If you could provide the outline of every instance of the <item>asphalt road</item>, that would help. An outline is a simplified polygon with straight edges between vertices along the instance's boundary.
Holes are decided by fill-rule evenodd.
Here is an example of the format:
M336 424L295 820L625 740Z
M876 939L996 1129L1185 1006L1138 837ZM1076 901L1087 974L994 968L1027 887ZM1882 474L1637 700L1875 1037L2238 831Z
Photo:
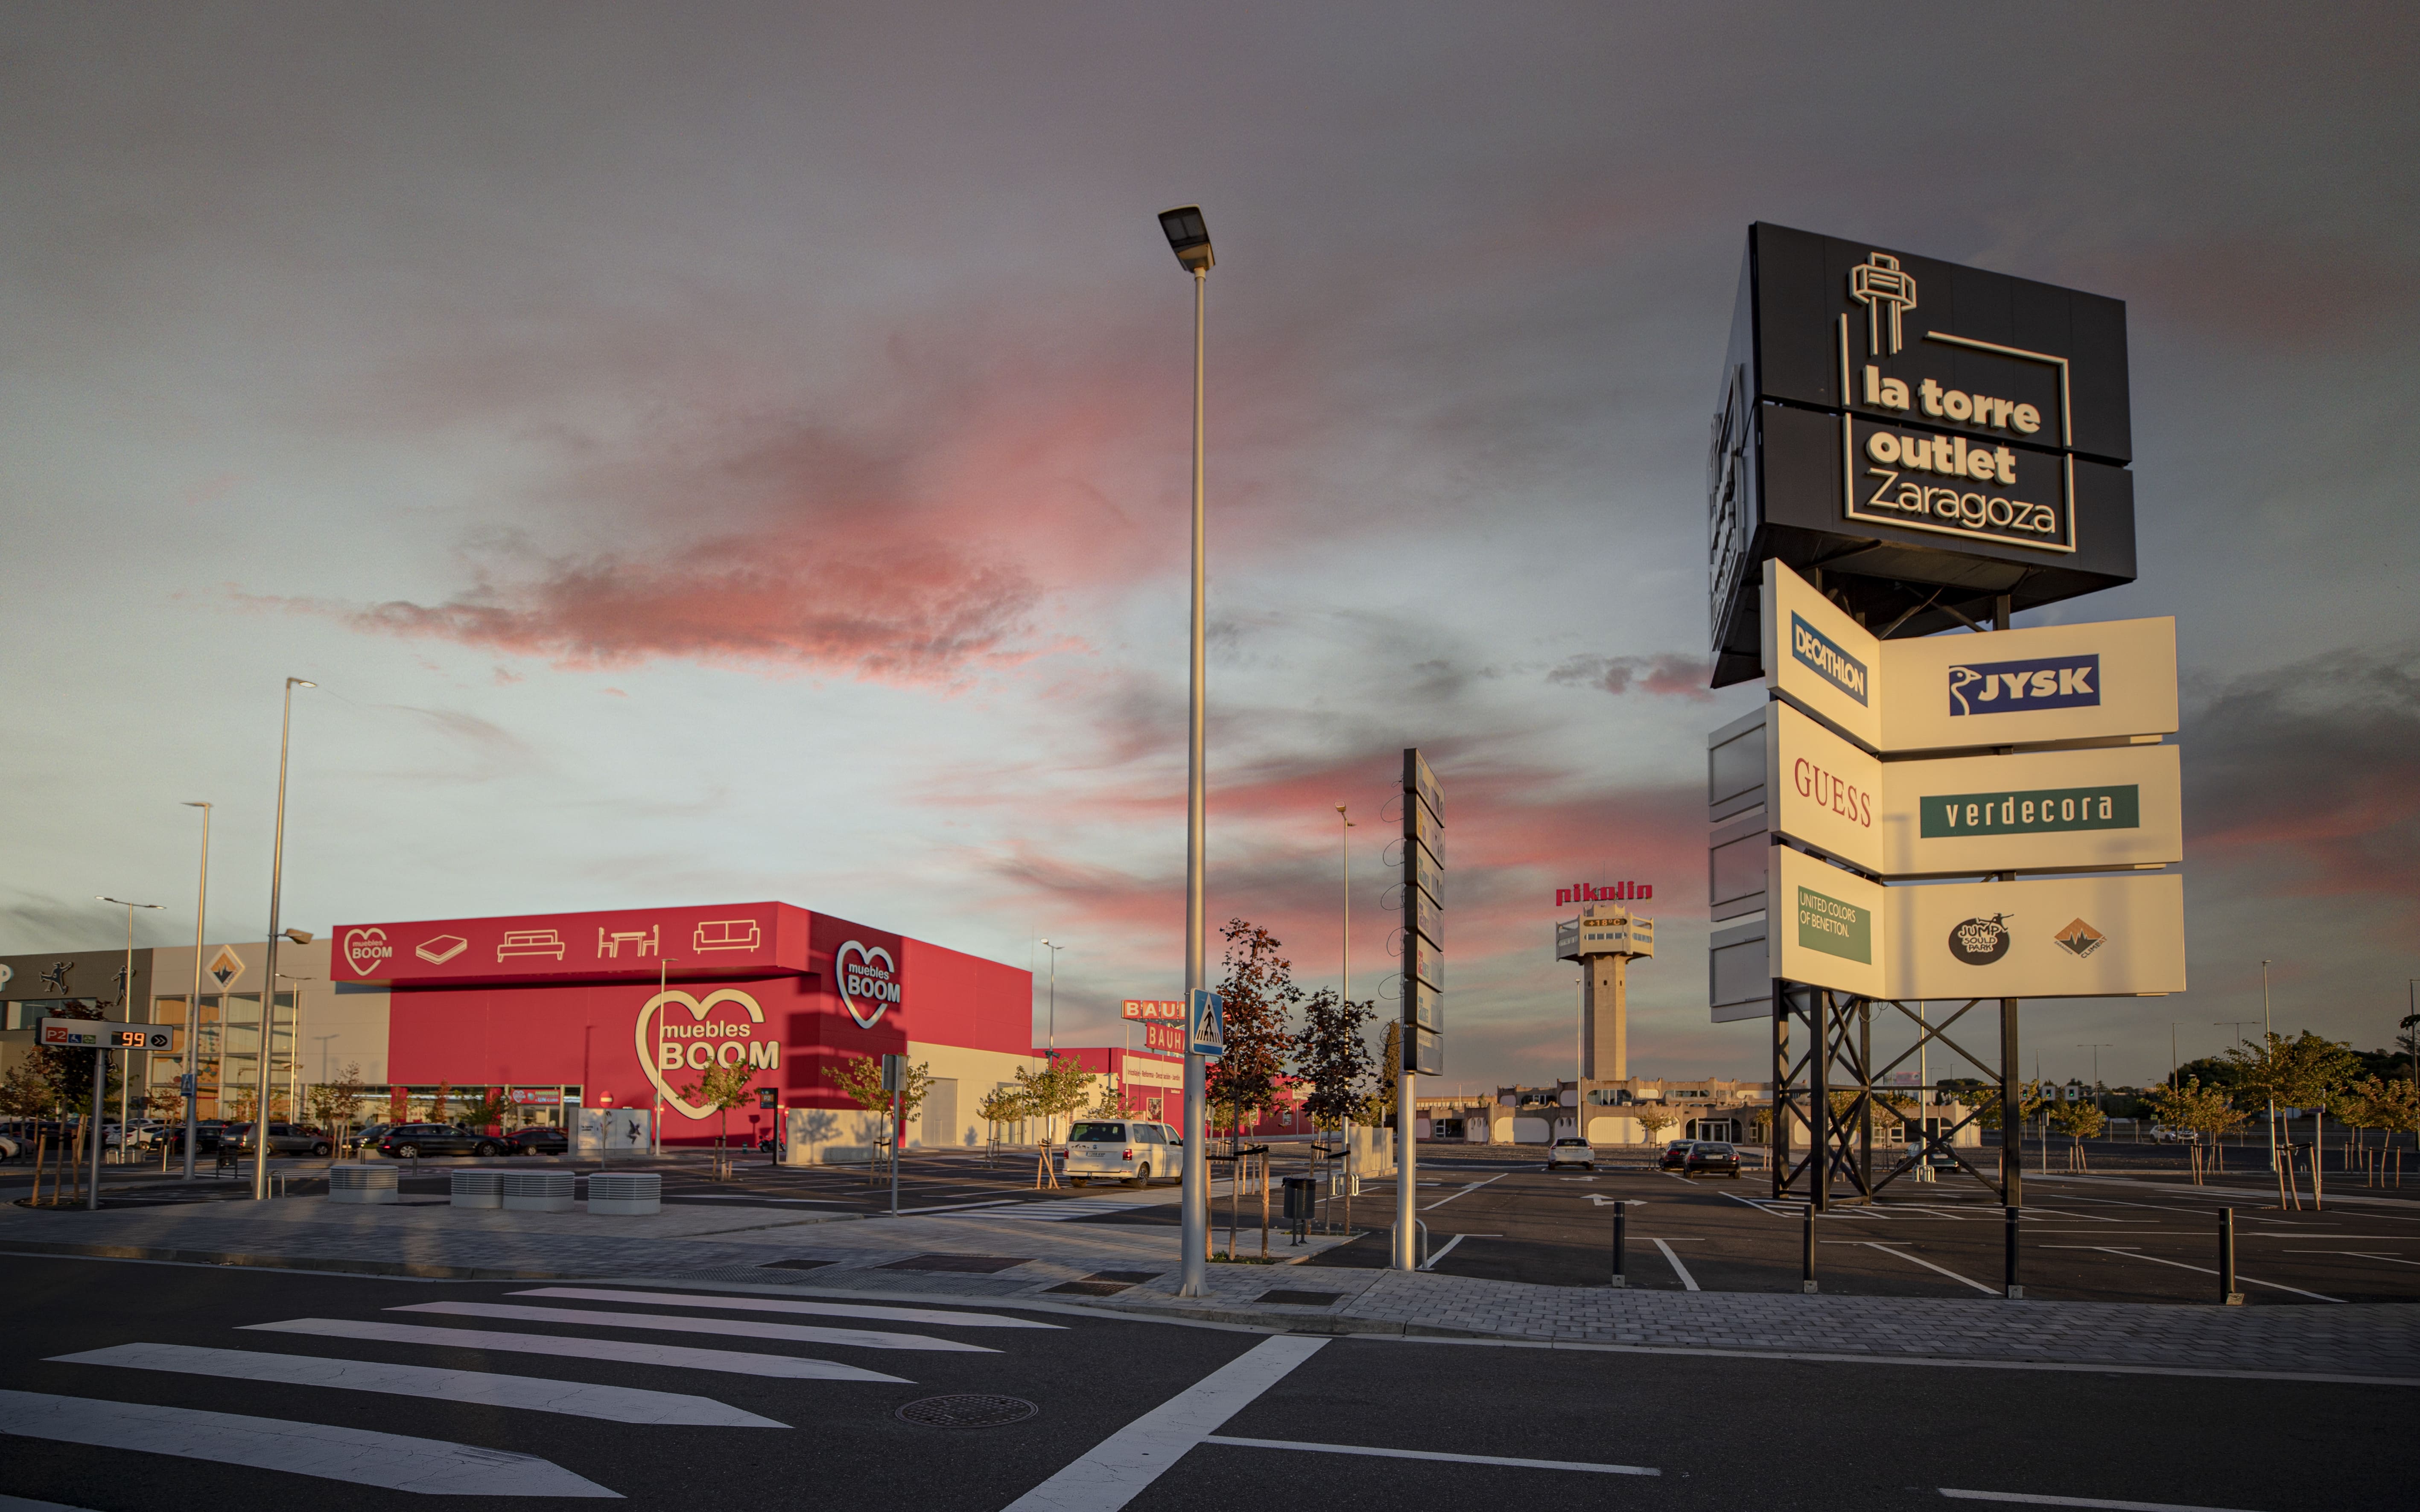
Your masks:
M470 1510L608 1494L644 1505L872 1505L944 1509L1225 1509L1311 1496L1325 1509L1451 1505L1467 1497L1589 1506L1883 1509L1943 1504L1945 1489L2179 1508L2378 1507L2410 1503L2400 1447L2412 1388L2078 1371L2013 1370L1286 1335L983 1304L849 1299L830 1312L810 1292L651 1289L411 1282L213 1267L0 1257L9 1323L0 1346L0 1493L98 1512L322 1512L334 1497L358 1512L422 1505L435 1489ZM1037 1407L1024 1421L989 1427L926 1427L896 1416L906 1404L947 1393L1015 1396Z

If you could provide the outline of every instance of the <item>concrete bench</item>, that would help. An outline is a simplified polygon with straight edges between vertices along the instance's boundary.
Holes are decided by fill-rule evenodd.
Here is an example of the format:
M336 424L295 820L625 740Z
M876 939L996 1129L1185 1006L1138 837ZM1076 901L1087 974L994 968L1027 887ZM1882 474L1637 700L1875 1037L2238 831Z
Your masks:
M574 1174L567 1171L502 1172L502 1207L508 1211L569 1211L574 1206Z
M461 1208L494 1209L502 1205L503 1183L505 1173L490 1169L458 1169L450 1173L451 1206Z
M335 1202L367 1204L396 1204L398 1200L398 1168L391 1165L336 1164L328 1167L329 1199Z
M644 1215L660 1212L661 1176L651 1173L619 1173L598 1172L588 1177L588 1211L593 1214Z

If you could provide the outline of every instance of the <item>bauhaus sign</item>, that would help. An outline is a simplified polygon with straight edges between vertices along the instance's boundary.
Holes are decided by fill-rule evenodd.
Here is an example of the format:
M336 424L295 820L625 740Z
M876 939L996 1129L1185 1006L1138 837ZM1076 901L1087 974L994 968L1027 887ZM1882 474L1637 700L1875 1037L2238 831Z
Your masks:
M1869 872L1887 877L1955 876L1994 872L2075 871L2165 865L2182 859L2180 749L2172 745L2134 745L1886 762L1859 748L1784 702L1768 709L1768 791L1773 796L1773 829Z

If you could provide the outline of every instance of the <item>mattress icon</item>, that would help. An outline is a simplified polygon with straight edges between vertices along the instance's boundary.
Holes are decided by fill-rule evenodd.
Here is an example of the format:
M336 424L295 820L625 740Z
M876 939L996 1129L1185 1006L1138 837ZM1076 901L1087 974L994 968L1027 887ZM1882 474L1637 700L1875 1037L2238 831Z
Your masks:
M443 964L459 955L467 949L468 941L458 935L441 935L420 943L414 947L414 954L430 964Z

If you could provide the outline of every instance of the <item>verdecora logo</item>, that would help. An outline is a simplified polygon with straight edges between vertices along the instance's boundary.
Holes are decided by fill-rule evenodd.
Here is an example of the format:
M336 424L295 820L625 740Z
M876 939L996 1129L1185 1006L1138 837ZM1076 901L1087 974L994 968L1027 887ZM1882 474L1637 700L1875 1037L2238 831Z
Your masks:
M1801 662L1863 706L1869 702L1868 686L1869 676L1866 664L1849 654L1793 611L1791 625L1792 654Z
M901 1003L901 991L895 964L887 949L849 940L835 951L833 965L842 1001L860 1028L870 1029L882 1018L888 1007Z
M1872 964L1872 911L1801 886L1797 890L1798 944L1803 948L1867 964Z
M347 931L343 952L344 960L361 976L365 976L392 959L394 950L382 928L356 929Z
M2088 655L1951 666L1947 672L1951 717L2091 706L2101 704L2099 655Z
M633 1041L642 1068L666 1104L692 1119L706 1119L715 1110L684 1101L673 1084L674 1079L691 1082L708 1067L746 1065L752 1070L779 1070L779 1041L757 1034L766 1018L754 997L737 989L721 989L700 999L677 989L651 995L638 1011ZM716 1010L727 1003L746 1011L747 1021L712 1017ZM675 1006L687 1010L686 1020L665 1011Z

